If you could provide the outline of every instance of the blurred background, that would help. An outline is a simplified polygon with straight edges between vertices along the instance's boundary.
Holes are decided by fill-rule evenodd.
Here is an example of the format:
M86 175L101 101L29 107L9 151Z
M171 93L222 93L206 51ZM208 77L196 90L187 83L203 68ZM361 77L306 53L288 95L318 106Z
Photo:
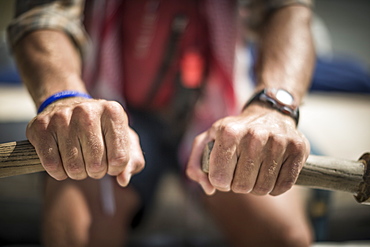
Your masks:
M307 96L301 109L300 127L311 142L313 154L318 154L356 160L365 152L370 152L370 0L315 0L313 28L318 55L317 63L310 92ZM222 237L200 206L195 203L191 195L182 186L173 174L169 174L162 182L157 194L156 205L142 227L134 231L130 246L222 246ZM370 246L370 206L358 205L351 194L301 188L307 199L307 212L313 224L316 235L316 245L339 246ZM0 246L39 245L40 219L42 208L42 173L0 179ZM14 0L1 0L0 5L0 143L26 139L25 130L27 123L35 114L35 109L27 92L21 83L6 43L5 29L13 14ZM245 54L251 51L245 50Z

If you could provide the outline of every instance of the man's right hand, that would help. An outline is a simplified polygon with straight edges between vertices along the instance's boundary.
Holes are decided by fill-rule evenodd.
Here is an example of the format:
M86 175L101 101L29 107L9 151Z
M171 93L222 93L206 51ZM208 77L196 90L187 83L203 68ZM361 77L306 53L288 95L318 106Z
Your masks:
M79 98L66 98L58 101L50 105L40 113L28 124L27 131L27 137L34 146L44 168L52 177L58 180L63 180L68 177L72 179L79 180L89 177L97 179L101 178L106 174L117 176L118 183L122 186L127 186L132 175L141 171L144 167L144 158L141 149L138 135L129 127L127 116L122 106L118 103L113 101Z

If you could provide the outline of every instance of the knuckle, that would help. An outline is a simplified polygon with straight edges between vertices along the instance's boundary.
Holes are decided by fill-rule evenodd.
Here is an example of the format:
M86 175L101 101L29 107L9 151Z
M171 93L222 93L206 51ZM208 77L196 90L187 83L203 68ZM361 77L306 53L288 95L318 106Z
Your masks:
M300 164L298 163L292 163L288 165L288 174L283 177L279 179L273 191L272 195L278 195L283 193L291 189L294 185L299 174L300 168Z
M119 155L121 156L112 157L108 159L109 166L114 167L121 167L126 166L129 160L129 157L126 155Z
M47 128L49 124L49 119L44 116L36 116L32 121L28 123L27 128L27 136L30 136L30 138L34 137L35 135L39 135L39 133L42 133L47 130Z
M79 156L79 152L77 147L72 147L72 148L68 150L66 154L65 159L68 163L76 163L76 159L77 160ZM70 143L72 141L68 140L67 139L66 143Z
M249 185L245 184L237 183L233 183L231 189L234 193L238 193L245 194L249 193L251 191L251 187Z
M122 111L122 107L121 104L120 104L116 101L106 101L105 103L105 107L109 110L111 110L113 112L120 112Z
M259 169L258 163L255 162L255 160L249 158L247 159L246 159L244 164L238 165L238 169L240 170L240 173L245 174L249 174L253 173L256 169Z
M239 131L238 127L234 124L229 123L227 124L222 124L220 127L221 135L227 138L231 138L235 139L239 132Z
M127 120L127 116L124 113L123 107L118 102L114 101L106 101L104 104L104 111L108 114L113 117L124 117L125 120Z
M70 173L77 174L82 172L82 165L80 163L76 162L66 162L64 166L66 170Z
M56 131L61 130L68 128L70 121L69 116L64 112L67 110L62 110L55 113L51 116L49 126Z
M75 106L72 111L73 116L74 115L78 114L78 115L82 114L86 114L90 109L89 104L81 103L76 105Z
M93 160L101 160L101 158L104 152L105 148L103 143L94 133L90 133L89 139L87 141L86 147L84 147L84 150L88 150L86 152L90 155Z
M81 163L75 162L67 162L64 166L70 178L78 180L86 178L87 176L85 172L84 167Z
M306 143L301 139L295 139L290 141L290 146L293 153L297 154L302 153L306 151Z
M143 159L137 159L134 163L133 173L138 173L142 171L144 169L145 165L145 160Z
M145 167L145 162L140 162L138 163L137 163L136 167L135 172L141 172Z
M92 163L88 165L87 165L89 176L93 176L92 177L99 175L104 174L104 173L106 169L105 165L99 162L95 162L93 163Z
M273 175L275 174L269 174L271 173L266 174L266 173L262 175L260 173L261 178L260 182L262 183L258 184L260 188L264 188L272 190L271 189L271 187L275 180L276 176Z
M248 137L258 144L262 144L266 142L266 141L269 137L269 133L265 130L260 128L251 128L253 129L249 129L248 133Z
M218 188L229 189L230 187L229 179L222 173L218 173L209 176L210 183L214 186Z
M66 171L70 176L71 178L76 179L82 179L86 177L86 175L85 168L83 162L79 160L79 153L77 148L75 147L73 148L72 148L67 152L63 163L64 163L64 167Z
M50 162L46 162L42 164L45 170L49 173L54 173L58 171L59 171L59 170L61 166L61 164Z
M263 185L256 185L253 189L253 193L257 195L267 195L271 190L271 188L267 186Z
M29 122L28 126L33 126L40 125L44 126L48 124L49 120L49 118L44 115L37 115L36 117Z
M293 187L294 183L294 181L288 179L288 180L283 181L281 184L279 184L277 191L281 194L289 190Z
M288 177L284 179L279 183L278 183L275 189L277 191L281 194L282 193L291 189L295 183L296 179L293 177Z
M51 118L51 121L60 124L67 124L69 119L69 110L66 108L61 108L54 112Z
M91 125L95 121L96 115L96 110L92 104L88 102L85 102L78 105L73 109L72 116L73 121L76 122L80 123L81 121L85 126L83 127L87 127Z
M279 148L282 148L286 146L286 138L282 137L284 136L277 135L273 135L271 134L269 138L272 141L273 145Z

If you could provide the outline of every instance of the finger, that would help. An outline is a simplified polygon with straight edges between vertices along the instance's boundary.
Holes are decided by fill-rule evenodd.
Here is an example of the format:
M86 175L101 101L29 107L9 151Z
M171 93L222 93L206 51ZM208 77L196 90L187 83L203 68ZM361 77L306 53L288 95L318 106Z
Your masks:
M270 137L263 154L263 159L261 167L258 174L257 180L253 188L252 193L258 195L267 195L273 190L279 174L281 166L284 160L285 147L286 143L283 137L277 136Z
M97 116L94 110L90 109L92 105L83 105L74 109L72 118L71 122L77 122L78 120L80 126L84 126L80 130L78 134L78 139L80 140L81 148L82 153L86 171L89 177L98 179L103 177L107 171L107 165L104 142L101 129L100 118L95 117Z
M47 133L45 129L38 132L33 124L35 122L30 122L27 128L26 134L28 139L34 147L42 165L48 174L52 177L57 180L63 180L67 178L67 174L65 173L59 153L58 146L54 138L51 134ZM41 134L45 132L47 134Z
M278 177L274 188L270 194L273 195L279 195L285 192L290 189L295 183L306 159L307 159L308 155L306 152L307 148L307 143L303 140L295 140L288 145L285 154L285 160L283 163Z
M229 191L231 186L237 161L237 156L236 152L237 144L237 131L231 126L227 125L220 128L220 130L217 134L213 149L210 155L209 168L209 179L212 185L219 190L224 191Z
M63 165L65 171L68 176L69 177L76 180L81 180L87 177L85 166L81 149L81 145L79 140L75 131L73 131L64 136L58 136L58 140L59 150Z
M60 156L59 152L59 148L56 141L56 137L52 134L53 132L47 128L49 128L50 119L46 116L41 114L37 116L28 124L26 132L27 137L34 147L40 159L41 163L49 175L54 178L58 180L63 180L67 178Z
M186 171L187 176L194 181L200 184L202 188L206 194L211 195L215 193L215 189L210 182L207 174L202 171L201 166L201 159L203 154L203 150L207 143L212 140L206 132L205 132L200 135L196 137L193 143L191 152L187 166Z
M250 134L248 134L242 141L239 147L240 151L240 156L239 156L235 171L234 178L232 182L232 191L236 193L241 193L245 194L251 192L256 182L258 174L261 164L261 153L263 149L265 142L263 139L257 138Z
M140 141L139 137L135 131L130 128L129 127L130 145L130 163L131 163L129 171L133 174L134 174L138 173L144 169L145 161L142 149L141 148Z
M138 173L143 169L145 164L145 160L142 152L138 135L131 129L130 129L129 133L131 146L130 147L130 160L125 168L125 170L117 176L117 181L120 186L125 187L128 185L131 178L134 174Z
M103 113L101 121L104 138L106 149L108 164L108 174L111 175L116 176L124 170L130 159L130 140L128 130L129 128L126 114L123 109L122 106L115 102L107 102Z
M51 118L49 128L54 130L56 140L58 144L59 152L64 169L69 178L80 180L86 178L87 176L83 159L81 149L80 143L78 138L78 134L81 128L77 122L79 121L71 122L71 117L72 113L70 110L65 108L66 109L61 109L57 112L55 112Z

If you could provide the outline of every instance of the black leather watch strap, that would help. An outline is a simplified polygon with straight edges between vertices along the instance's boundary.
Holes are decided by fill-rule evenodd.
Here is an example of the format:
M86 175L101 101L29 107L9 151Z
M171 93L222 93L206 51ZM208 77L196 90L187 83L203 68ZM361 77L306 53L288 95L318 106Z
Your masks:
M243 108L243 110L247 107L252 103L256 101L263 102L267 103L269 106L285 115L287 115L291 117L295 120L296 124L296 126L298 126L299 120L299 108L284 104L270 94L267 93L267 89L263 89L254 95L246 104ZM284 91L287 93L285 90Z

